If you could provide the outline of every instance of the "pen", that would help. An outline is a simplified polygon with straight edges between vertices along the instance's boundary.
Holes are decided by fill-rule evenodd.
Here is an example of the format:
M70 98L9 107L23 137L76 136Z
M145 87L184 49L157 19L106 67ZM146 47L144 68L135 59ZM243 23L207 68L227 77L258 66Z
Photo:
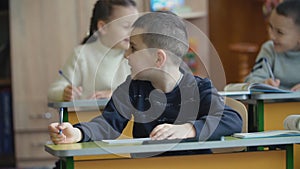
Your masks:
M266 65L269 72L270 76L274 81L275 79L275 78L270 65L266 58L264 58L264 61Z
M64 108L60 108L59 113L59 124L61 125L63 122L63 118ZM62 130L59 130L59 134L62 134Z
M59 70L59 74L66 80L67 80L67 81L71 86L72 84L72 83L68 77L63 74L62 70Z

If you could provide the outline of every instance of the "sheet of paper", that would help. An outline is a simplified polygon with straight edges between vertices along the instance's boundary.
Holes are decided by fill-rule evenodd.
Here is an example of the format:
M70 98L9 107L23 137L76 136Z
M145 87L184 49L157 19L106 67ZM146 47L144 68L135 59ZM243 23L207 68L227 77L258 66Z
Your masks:
M273 137L277 137L294 136L300 136L300 131L296 130L271 130L267 131L256 132L248 133L237 133L233 134L233 137L242 138L258 138Z
M244 95L251 94L251 92L249 91L219 91L218 93L223 96L229 96L240 95Z

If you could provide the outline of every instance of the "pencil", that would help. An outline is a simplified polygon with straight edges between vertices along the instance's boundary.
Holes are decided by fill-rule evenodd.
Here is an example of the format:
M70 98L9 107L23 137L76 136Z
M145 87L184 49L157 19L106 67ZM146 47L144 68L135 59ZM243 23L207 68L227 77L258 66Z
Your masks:
M65 108L60 108L59 113L59 124L61 125L63 123L64 109ZM59 73L71 86L72 84L72 83L70 79L65 75L64 74L61 69L60 71L59 69ZM61 131L60 129L59 134L62 134L62 130Z
M64 108L60 108L59 113L59 124L61 125L63 122L63 118ZM62 134L62 130L61 131L60 129L59 134Z
M72 85L72 83L68 77L64 75L65 74L61 71L63 70L59 70L59 74L71 85Z
M265 57L264 60L264 61L269 72L270 76L270 79L271 77L274 81L275 79L273 72L269 63Z

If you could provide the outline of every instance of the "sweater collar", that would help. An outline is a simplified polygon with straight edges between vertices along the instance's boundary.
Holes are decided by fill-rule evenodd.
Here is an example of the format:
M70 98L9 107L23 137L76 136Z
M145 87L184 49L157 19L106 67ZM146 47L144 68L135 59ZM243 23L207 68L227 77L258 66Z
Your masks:
M287 51L289 52L285 52L287 56L292 57L300 57L300 51Z
M103 53L103 51L105 55L108 55L117 56L122 54L123 55L125 51L122 49L120 49L110 48L104 45L99 38L92 44L94 45L98 45L94 48L99 50L97 51Z

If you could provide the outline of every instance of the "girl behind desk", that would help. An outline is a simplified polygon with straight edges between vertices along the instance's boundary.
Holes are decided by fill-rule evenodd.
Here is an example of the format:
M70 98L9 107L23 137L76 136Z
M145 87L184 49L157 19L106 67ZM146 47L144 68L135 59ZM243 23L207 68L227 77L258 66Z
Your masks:
M126 59L123 58L124 52L129 46L129 40L128 35L132 24L136 18L137 12L135 0L99 0L95 3L90 25L89 34L83 41L81 45L75 48L74 55L69 58L62 68L62 72L66 77L70 79L71 83L63 77L61 76L53 83L51 85L48 92L48 99L54 101L70 101L76 99L90 99L109 98L111 95L111 91L115 89L119 84L123 82L130 73L130 70Z
M265 83L277 87L294 91L300 90L300 78L299 74L300 66L300 0L286 0L281 3L273 10L269 19L269 26L268 30L269 32L270 40L265 43L262 47L257 57L256 62L253 68L251 73L246 77L246 82L254 82Z

